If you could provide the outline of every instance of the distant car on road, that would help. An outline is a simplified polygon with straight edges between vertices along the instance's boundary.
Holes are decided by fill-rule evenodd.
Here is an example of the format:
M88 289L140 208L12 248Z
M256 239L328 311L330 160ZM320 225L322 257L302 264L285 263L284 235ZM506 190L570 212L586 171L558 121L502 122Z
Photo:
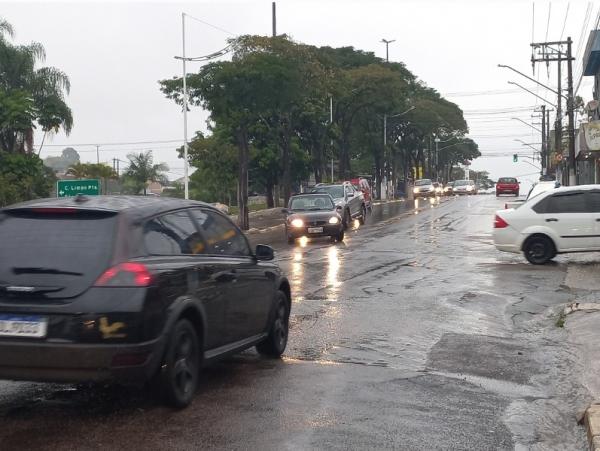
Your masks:
M554 189L560 187L560 183L556 181L540 181L532 186L525 199L521 199L510 201L505 203L505 209L512 208L517 208L525 202L530 199L538 195L543 192Z
M244 234L221 212L207 204L170 198L115 196L79 196L73 198L45 199L14 205L0 210L0 379L52 382L113 382L139 384L152 381L171 406L184 407L190 403L198 384L201 367L221 357L255 346L260 354L279 357L286 348L291 303L290 284L272 260L275 254L269 246L258 245L253 252Z
M600 185L583 185L566 187L548 190L530 199L516 209L501 210L496 212L493 232L494 244L498 250L517 253L523 252L527 260L533 264L544 264L560 253L600 251Z
M520 186L518 180L513 177L502 177L497 180L496 186L496 196L500 196L502 194L511 194L517 197L519 196L519 190Z
M425 197L432 197L436 195L435 187L431 179L419 179L415 181L413 189L414 198Z
M340 213L342 207L336 207L332 198L329 194L323 193L313 193L311 194L301 194L290 198L288 208L282 211L286 214L285 229L286 237L289 244L293 244L296 239L304 236L309 237L328 236L338 241L344 240L344 227Z
M453 193L460 195L472 195L477 194L477 187L474 180L456 180L453 185Z
M344 227L346 229L350 227L352 220L357 219L362 225L366 221L367 209L362 192L357 190L350 182L345 182L338 184L320 184L315 186L310 193L324 193L328 194L333 198L335 205L341 207L341 214Z
M451 196L453 193L453 186L454 182L453 181L449 181L443 189L443 194L446 196Z

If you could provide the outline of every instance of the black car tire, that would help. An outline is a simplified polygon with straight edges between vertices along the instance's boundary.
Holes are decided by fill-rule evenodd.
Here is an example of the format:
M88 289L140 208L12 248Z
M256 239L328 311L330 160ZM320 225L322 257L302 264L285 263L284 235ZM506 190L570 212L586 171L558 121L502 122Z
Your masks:
M552 259L556 254L555 246L549 238L543 235L534 235L527 240L524 245L523 248L524 255L528 262L535 265L541 265L546 263Z
M264 341L256 345L256 349L259 354L270 357L277 358L281 356L285 350L287 344L289 328L289 309L286 295L282 291L278 291L276 301L275 312L271 326L269 330L269 334Z
M367 212L365 207L364 204L361 208L361 216L359 217L359 221L360 225L364 225L365 224Z
M200 368L200 346L196 331L190 321L186 319L180 319L175 324L171 332L160 374L160 387L166 402L176 408L184 408L190 404L198 387Z
M345 236L344 230L341 230L339 234L335 237L336 241L341 242L344 240L344 236Z
M295 238L294 238L291 236L287 236L287 243L291 245L293 245L295 242Z

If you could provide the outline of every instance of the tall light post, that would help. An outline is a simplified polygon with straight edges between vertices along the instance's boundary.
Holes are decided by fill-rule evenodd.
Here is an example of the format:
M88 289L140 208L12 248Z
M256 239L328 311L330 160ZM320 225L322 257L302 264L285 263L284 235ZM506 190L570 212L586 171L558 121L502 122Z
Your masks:
M187 124L187 112L188 108L187 87L186 77L187 78L186 68L185 23L185 13L182 13L182 53L183 75L183 103L184 125L184 198L189 200L189 180L188 147Z
M382 38L381 42L386 44L386 62L389 62L389 44L395 42L395 40L389 40Z
M330 141L331 155L331 183L334 183L334 165L333 144L333 139L332 137ZM329 98L330 102L330 126L332 126L333 122L333 97L331 94Z
M441 140L440 139L437 135L434 140L436 145L436 151L434 160L434 164L436 181L438 181L438 176L439 176L438 172L438 168L439 148L439 144Z

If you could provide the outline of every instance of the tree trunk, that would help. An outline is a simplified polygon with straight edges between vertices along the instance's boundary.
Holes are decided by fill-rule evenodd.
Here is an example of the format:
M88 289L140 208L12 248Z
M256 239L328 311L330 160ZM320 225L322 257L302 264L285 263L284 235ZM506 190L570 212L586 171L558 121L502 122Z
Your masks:
M265 185L266 190L266 194L267 208L274 208L275 204L274 203L274 194L273 196L274 185L272 182L268 181Z
M247 137L247 132L244 127L238 130L238 152L239 162L238 185L238 206L239 210L238 215L238 224L242 230L249 230L248 193L248 171L249 151Z

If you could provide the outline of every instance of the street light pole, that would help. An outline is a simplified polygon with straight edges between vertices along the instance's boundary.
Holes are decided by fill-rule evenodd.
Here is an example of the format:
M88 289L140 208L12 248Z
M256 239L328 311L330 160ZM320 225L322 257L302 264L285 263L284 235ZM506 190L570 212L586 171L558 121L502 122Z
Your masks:
M331 183L334 183L334 166L333 145L333 139L332 137L330 141L331 153ZM330 125L332 125L333 121L333 96L330 96Z
M189 200L189 188L188 165L188 146L187 123L187 112L188 108L187 89L187 84L186 80L187 76L186 69L185 35L185 13L182 13L182 49L183 53L182 57L183 71L183 102L184 124L184 198Z
M381 42L385 43L386 47L386 62L389 62L389 44L395 42L395 40L390 40L382 39Z

